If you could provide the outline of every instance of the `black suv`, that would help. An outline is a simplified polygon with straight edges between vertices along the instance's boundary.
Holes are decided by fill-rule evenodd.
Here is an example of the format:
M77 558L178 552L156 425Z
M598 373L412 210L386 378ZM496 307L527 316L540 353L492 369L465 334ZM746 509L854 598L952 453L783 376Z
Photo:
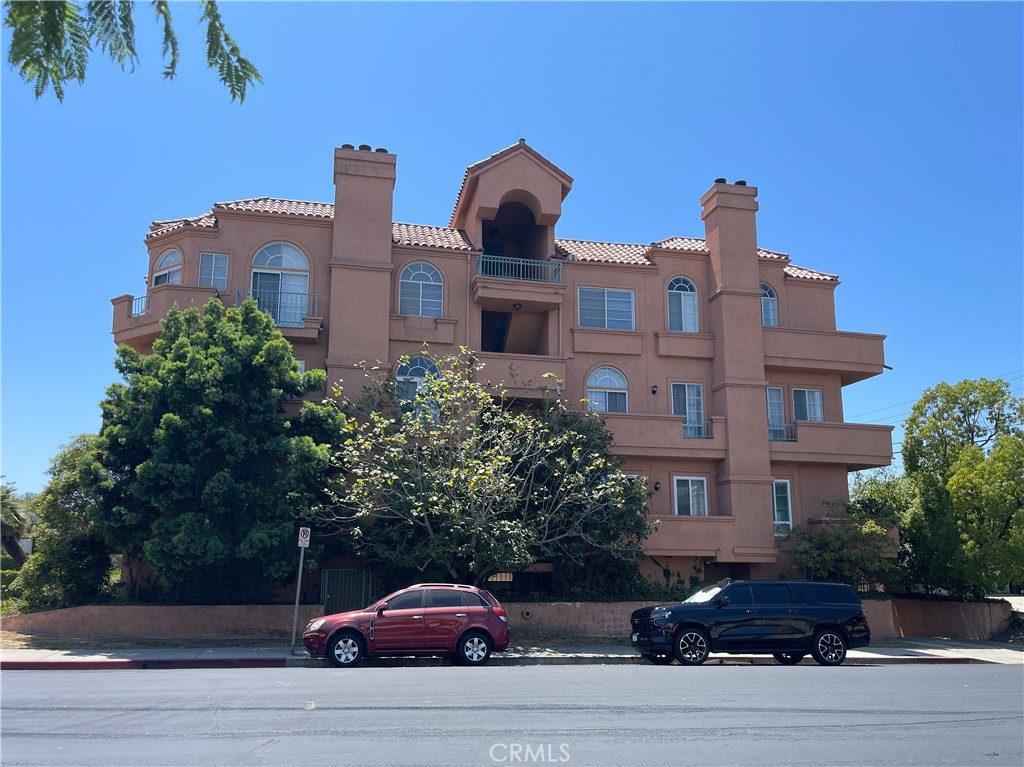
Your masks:
M683 665L700 665L713 652L741 654L772 654L777 661L786 665L798 664L808 653L820 664L836 666L845 660L848 649L867 646L870 642L870 631L861 602L850 586L844 584L800 581L737 581L725 580L702 589L681 603L638 609L631 614L631 644L646 659L657 664L670 664L674 659Z

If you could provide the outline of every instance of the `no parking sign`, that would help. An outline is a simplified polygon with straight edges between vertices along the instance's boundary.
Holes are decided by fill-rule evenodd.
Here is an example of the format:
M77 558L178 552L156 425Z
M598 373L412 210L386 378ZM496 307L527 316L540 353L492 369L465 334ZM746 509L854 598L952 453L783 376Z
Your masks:
M298 546L302 548L307 548L310 544L310 537L311 529L307 527L301 527L299 531L298 542Z

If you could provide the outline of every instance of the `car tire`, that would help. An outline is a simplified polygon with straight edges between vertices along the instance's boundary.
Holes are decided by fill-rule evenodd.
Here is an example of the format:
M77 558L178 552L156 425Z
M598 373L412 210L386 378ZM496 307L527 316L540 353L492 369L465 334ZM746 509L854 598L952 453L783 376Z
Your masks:
M805 656L804 654L796 653L774 653L773 656L777 662L783 665L796 665L800 663Z
M825 629L819 631L814 635L811 648L811 655L818 664L828 666L837 666L843 663L847 654L846 639L835 629Z
M338 634L331 639L327 645L326 656L331 665L341 668L348 668L359 664L366 652L365 643L359 635L351 631L346 631Z
M709 639L706 632L698 628L686 627L676 632L674 642L674 657L682 665L696 666L704 663L709 654Z
M456 659L461 665L480 666L486 664L490 657L492 649L492 640L485 634L478 631L466 633L459 641L456 653Z
M673 654L663 653L659 653L657 654L647 654L642 656L646 661L655 665L670 665L674 660Z

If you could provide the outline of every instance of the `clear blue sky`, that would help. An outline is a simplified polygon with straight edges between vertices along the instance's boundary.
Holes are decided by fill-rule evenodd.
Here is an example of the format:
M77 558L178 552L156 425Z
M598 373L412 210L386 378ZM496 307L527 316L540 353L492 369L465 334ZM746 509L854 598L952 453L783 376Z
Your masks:
M111 297L143 293L147 260L142 238L152 220L200 214L219 201L263 195L332 202L332 149L345 142L385 147L398 155L395 220L446 226L465 167L522 138L576 179L556 232L560 237L646 243L673 235L703 237L699 198L717 176L759 186L759 244L790 253L794 263L841 275L836 300L839 329L887 334L886 358L893 371L844 389L847 419L899 425L927 386L969 378L1006 376L1024 394L1024 294L1022 8L1021 3L692 4L432 4L229 3L222 7L227 25L265 80L240 107L205 67L196 3L172 5L183 53L178 79L163 81L158 30L145 3L137 16L141 64L129 75L97 56L84 86L70 86L63 105L48 95L38 102L6 64L6 30L2 82L2 472L22 491L40 491L50 459L71 436L100 428L98 403L114 378Z

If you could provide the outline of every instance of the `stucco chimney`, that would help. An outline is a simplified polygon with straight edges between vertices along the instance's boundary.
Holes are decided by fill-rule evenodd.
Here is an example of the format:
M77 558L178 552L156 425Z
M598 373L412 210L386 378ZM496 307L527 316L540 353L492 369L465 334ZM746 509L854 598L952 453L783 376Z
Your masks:
M757 188L741 183L731 184L718 180L701 198L706 241L710 253L715 292L725 289L758 289L760 283L757 255L757 242L755 218L758 207L756 200Z
M370 145L361 145L359 150L347 145L334 150L335 211L332 261L372 263L391 263L393 195L396 176L396 155L379 150L371 151Z

